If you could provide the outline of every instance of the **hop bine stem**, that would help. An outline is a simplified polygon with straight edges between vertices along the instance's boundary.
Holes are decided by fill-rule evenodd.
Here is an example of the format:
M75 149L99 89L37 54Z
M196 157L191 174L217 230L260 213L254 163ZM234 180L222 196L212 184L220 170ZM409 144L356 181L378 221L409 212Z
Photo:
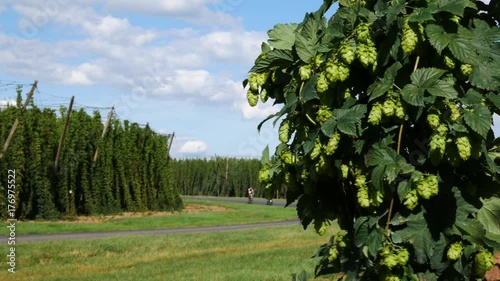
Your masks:
M387 236L391 235L390 234L390 222L391 220L394 203L394 196L391 200L389 209L388 214L388 216L385 231ZM402 122L400 126L399 134L398 137L397 150L397 154L400 154L400 151L402 139L403 130L404 126L404 122ZM417 70L420 58L420 56L417 56L414 67L413 72Z

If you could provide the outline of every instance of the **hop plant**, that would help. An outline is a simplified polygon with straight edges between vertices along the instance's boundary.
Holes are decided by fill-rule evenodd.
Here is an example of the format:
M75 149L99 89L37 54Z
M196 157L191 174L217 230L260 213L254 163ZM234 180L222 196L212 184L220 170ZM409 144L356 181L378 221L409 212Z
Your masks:
M251 87L247 92L247 100L250 106L253 107L257 105L259 98L259 94L256 90L252 90Z
M396 104L395 113L395 117L400 120L404 120L406 115L405 109L402 103L398 100Z
M269 168L268 166L263 166L259 171L258 177L259 181L259 183L265 184L265 183L269 182L270 177Z
M469 76L471 74L472 70L472 66L469 64L462 64L460 67L461 73L465 76Z
M286 164L289 165L293 165L295 161L294 162L294 157L291 151L287 150L283 152L282 151L281 157L282 161Z
M348 43L343 43L340 47L340 49L339 49L341 57L344 62L349 65L354 61L355 57L355 53L353 47Z
M367 44L359 44L356 49L356 55L358 59L362 64L364 67L369 68L367 67L372 66L376 63L377 57L377 51L373 43L369 45Z
M321 72L318 77L316 88L318 92L319 93L323 93L327 91L329 86L329 84L326 77L324 72Z
M342 163L340 167L341 169L341 175L342 179L347 179L347 178L349 174L349 167L347 165L343 164Z
M424 199L429 199L434 196L438 194L439 190L439 187L437 177L434 175L430 175L427 177L421 178L417 183L417 191L420 197Z
M256 79L255 82L256 82L258 86L263 86L266 82L269 76L269 73L267 72L262 72L264 73L259 73L255 75Z
M407 18L404 24L402 32L403 32L401 45L404 53L406 54L410 54L414 51L416 46L418 42L418 38L417 34L412 26L411 27Z
M321 106L319 107L316 118L316 121L321 124L325 122L327 120L333 117L333 115L328 107L329 106Z
M434 134L431 139L430 144L430 155L432 164L436 166L440 163L443 158L444 155L446 150L446 139L445 137L438 134Z
M358 25L357 32L357 37L358 41L362 42L366 42L371 39L370 38L369 24L365 23L361 23Z
M319 137L317 137L315 141L315 143L310 155L311 159L315 159L320 155L322 147L322 145Z
M358 189L357 194L357 199L358 203L362 208L366 208L370 207L370 198L368 192L368 188L366 187L362 187Z
M328 260L331 262L335 261L337 259L339 252L337 248L336 247L332 247L329 249L329 253Z
M446 55L444 55L443 58L443 60L446 66L450 69L454 69L456 65L455 64L454 60L450 57Z
M329 140L325 148L325 153L328 155L333 155L337 149L338 145L340 141L341 137L340 133L337 131L335 131L333 135Z
M268 99L269 95L268 97L267 89L263 88L260 93L260 98L263 103L265 103Z
M369 114L368 118L368 122L373 125L378 125L382 119L383 115L382 109L382 105L378 103L375 103L372 108Z
M392 117L395 113L396 109L396 105L392 99L387 99L384 103L382 107L382 109L384 116L388 117Z
M284 119L280 125L279 130L279 138L282 143L287 143L289 140L291 136L291 131L290 124L291 126L291 121L287 119Z
M315 221L314 225L315 227L316 232L321 236L324 236L326 234L327 228L326 223L323 221Z
M305 81L309 79L311 75L312 71L311 66L309 65L304 65L299 68L299 74L301 78L302 81Z
M469 159L471 155L471 148L472 150L471 144L468 137L466 136L461 136L456 139L456 145L461 159L465 161Z
M452 261L458 260L460 257L462 253L463 248L461 242L456 242L452 244L451 244L447 252L447 258Z
M406 195L404 199L404 203L403 203L409 210L413 210L418 204L418 199L417 190L412 190Z
M478 277L483 277L487 271L491 269L493 267L494 263L494 256L489 252L484 250L476 254L474 259L475 265L474 270L475 268L475 272Z
M252 73L251 75L250 73L248 80L250 88L250 90L254 91L254 92L258 91L259 86L258 79L258 74L254 73Z
M440 123L440 119L438 115L436 114L428 114L427 117L427 122L429 126L432 130L435 130L439 127Z
M438 135L439 134L441 136L446 136L448 132L448 128L445 124L441 124L437 127L436 131Z

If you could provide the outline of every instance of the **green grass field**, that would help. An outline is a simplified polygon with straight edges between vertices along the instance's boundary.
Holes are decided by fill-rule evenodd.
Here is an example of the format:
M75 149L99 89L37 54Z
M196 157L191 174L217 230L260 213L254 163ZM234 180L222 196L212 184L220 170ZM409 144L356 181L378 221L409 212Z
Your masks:
M17 221L17 235L26 234L68 233L77 232L97 232L102 231L125 230L153 229L224 225L230 225L270 221L282 221L296 218L296 212L294 207L287 208L252 204L252 205L239 203L186 200L184 204L200 204L210 206L221 206L229 209L222 211L200 212L189 213L185 212L175 213L156 216L145 214L139 217L102 219L92 222L67 222Z
M16 274L8 273L6 263L1 263L0 280L67 281L99 281L118 280L122 281L161 280L229 280L291 280L292 273L299 273L304 269L311 275L317 260L310 258L322 243L326 243L329 236L319 237L312 228L305 231L299 225L237 231L193 234L179 234L160 236L140 236L91 240L59 241L19 244L16 249L17 257ZM0 248L0 253L7 253L7 245L3 244Z

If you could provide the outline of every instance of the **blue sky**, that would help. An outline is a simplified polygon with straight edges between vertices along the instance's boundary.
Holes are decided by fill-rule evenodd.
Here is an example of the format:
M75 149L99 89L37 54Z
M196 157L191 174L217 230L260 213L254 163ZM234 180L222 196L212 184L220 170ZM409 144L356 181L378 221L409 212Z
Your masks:
M97 106L104 119L111 105L115 105L117 117L141 124L149 123L154 130L161 133L175 132L176 136L172 150L173 157L214 156L259 157L265 146L275 147L278 143L277 130L269 124L258 134L256 127L261 120L278 109L269 102L253 108L247 105L245 93L241 83L259 52L261 43L267 40L266 32L278 23L301 22L306 12L316 11L323 0L140 0L0 0L0 105L15 98L15 85L3 86L11 81L24 84L26 92L35 79L40 82L35 97L36 105L55 108L68 104L71 96L75 96L76 108L84 107L90 110Z
M172 150L174 157L211 156L259 156L266 145L273 147L278 143L276 129L269 125L264 127L259 135L256 128L261 119L278 110L269 103L252 108L248 106L241 83L259 52L261 43L267 40L266 32L278 23L300 22L306 13L316 10L323 1L283 0L252 1L248 0L109 0L105 1L95 0L0 0L0 105L15 98L15 86L1 86L13 81L24 84L25 93L30 89L29 84L36 80L40 82L34 99L38 106L57 108L61 105L68 105L71 96L75 96L76 108L84 107L91 111L96 107L105 119L111 105L115 105L117 117L141 124L149 123L154 130L163 133L175 132L176 136Z

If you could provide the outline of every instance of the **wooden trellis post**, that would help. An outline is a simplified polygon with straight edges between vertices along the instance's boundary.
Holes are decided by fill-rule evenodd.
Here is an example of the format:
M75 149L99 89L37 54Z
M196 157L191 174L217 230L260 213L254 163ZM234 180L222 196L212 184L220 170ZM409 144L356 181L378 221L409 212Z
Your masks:
M72 96L67 112L64 125L60 139L55 161L54 166L54 170L57 172L59 164L60 157L62 149L64 139L66 131L68 126L74 100L74 96Z
M1 152L0 153L0 159L3 158L3 154L7 151L8 148L19 123L19 118L16 118L8 137ZM32 97L37 86L38 81L36 80L35 80L29 93L28 94L27 98L25 101L21 110L21 114L24 112L28 104Z
M110 113L109 111L107 122L105 124L101 138L101 140L105 138L104 137L106 133L112 117L114 108L114 104L111 108ZM94 164L97 161L98 153L99 148L97 147L94 155L93 162Z

